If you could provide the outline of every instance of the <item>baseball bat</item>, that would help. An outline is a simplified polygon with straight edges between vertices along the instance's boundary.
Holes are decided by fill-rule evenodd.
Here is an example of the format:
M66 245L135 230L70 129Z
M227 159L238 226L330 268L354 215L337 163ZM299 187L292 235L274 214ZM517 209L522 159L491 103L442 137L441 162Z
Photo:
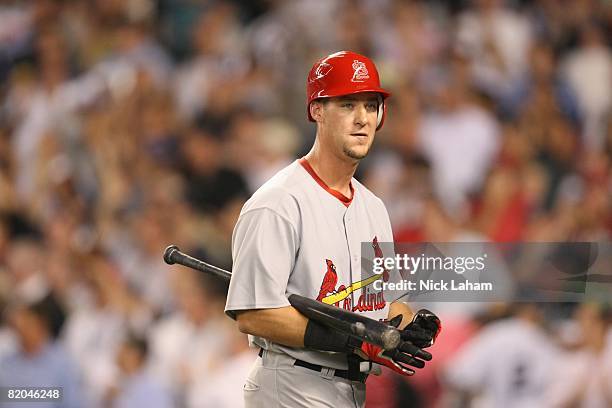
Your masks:
M288 298L290 304L307 317L335 330L351 335L364 341L378 346L386 350L394 349L399 345L401 338L399 330L382 322L359 315L353 312L320 302L316 300L295 294L291 294ZM206 273L214 275L229 282L232 274L228 271L209 264L184 253L175 245L169 245L164 252L164 260L168 265L178 264Z

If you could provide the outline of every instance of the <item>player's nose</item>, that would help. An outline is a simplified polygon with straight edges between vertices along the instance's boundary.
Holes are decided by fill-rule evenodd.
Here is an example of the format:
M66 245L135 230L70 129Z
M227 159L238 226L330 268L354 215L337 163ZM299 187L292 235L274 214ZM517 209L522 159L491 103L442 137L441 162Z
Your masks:
M354 112L354 123L362 127L367 123L367 111L365 106L361 104L358 104Z

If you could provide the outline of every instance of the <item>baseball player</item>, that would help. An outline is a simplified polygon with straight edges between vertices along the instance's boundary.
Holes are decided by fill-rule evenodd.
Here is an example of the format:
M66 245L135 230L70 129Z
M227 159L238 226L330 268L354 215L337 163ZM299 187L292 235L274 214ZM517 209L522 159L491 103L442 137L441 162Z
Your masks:
M408 306L401 302L387 303L383 294L360 280L361 242L370 242L377 257L383 255L378 242L391 242L393 238L389 219L384 203L353 177L359 162L367 155L377 130L382 127L385 117L385 100L391 93L381 88L376 67L368 57L343 50L316 61L308 76L307 93L308 120L316 122L316 139L309 153L282 170L261 187L244 205L234 230L232 243L233 269L225 312L237 320L240 331L248 333L251 344L260 348L259 355L243 389L246 407L362 407L365 402L365 382L369 370L377 364L386 366L403 375L414 375L413 367L421 368L430 355L422 350L408 352L398 349L386 352L377 347L328 328L302 314L290 305L287 296L297 294L350 310L378 320L388 319L402 330L402 340L408 339L421 348L431 345L439 331L439 320L431 312L421 311L410 321L413 314Z

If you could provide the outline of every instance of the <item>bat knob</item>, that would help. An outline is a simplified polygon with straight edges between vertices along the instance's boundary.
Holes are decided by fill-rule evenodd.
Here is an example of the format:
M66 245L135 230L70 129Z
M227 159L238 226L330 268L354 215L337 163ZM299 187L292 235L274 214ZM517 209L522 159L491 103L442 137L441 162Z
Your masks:
M178 246L174 245L170 245L165 249L164 253L163 258L166 263L170 265L175 264L175 262L173 258L173 254L179 250Z

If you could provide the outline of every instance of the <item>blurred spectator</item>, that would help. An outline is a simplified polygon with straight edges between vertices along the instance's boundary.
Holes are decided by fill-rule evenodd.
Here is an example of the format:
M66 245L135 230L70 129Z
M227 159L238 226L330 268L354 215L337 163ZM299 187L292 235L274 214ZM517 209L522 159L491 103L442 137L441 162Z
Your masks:
M44 298L48 293L48 285L42 270L44 263L44 249L40 243L32 239L23 238L13 242L10 248L6 262L8 272L13 284L12 295L18 300L32 303L37 302Z
M250 67L249 62L245 55L243 34L240 29L236 8L229 3L219 2L202 14L194 27L192 40L196 54L192 59L184 64L176 73L176 98L179 111L183 118L193 120L208 109L219 109L214 106L224 102L219 98L222 94L227 98L235 98L239 92L237 88L241 79L245 77Z
M229 321L224 321L224 330L227 334L225 350L217 355L209 376L196 378L189 394L187 406L193 408L231 408L243 406L243 394L235 391L242 389L245 379L250 371L257 353L256 349L250 348L247 337L235 329Z
M169 388L178 406L198 406L208 399L234 407L240 375L230 373L249 353L239 333L222 314L223 288L196 279L183 268L170 268L160 259L163 248L172 243L220 267L231 268L232 228L244 201L270 175L304 153L315 128L306 120L304 77L319 56L350 47L374 57L391 92L387 117L370 157L361 164L357 177L382 198L388 208L397 241L609 241L612 236L612 68L609 42L612 12L609 2L592 0L558 2L490 0L458 1L346 0L246 1L140 0L40 1L0 1L0 298L10 305L37 303L51 292L68 316L60 341L83 372L84 407L104 404L105 389L122 378L115 358L125 332L133 332L150 342L152 375ZM444 317L445 332L434 350L435 360L409 382L412 403L435 404L444 393L443 368L476 328L473 313L487 304L450 303L430 305ZM57 341L36 359L22 349L25 339L43 331L26 307L19 306L0 327L0 356L46 365ZM557 395L585 407L604 394L596 379L603 370L586 373ZM497 343L497 333L517 333L544 342L538 326L516 318L482 327L481 335ZM581 368L589 361L609 361L607 349L582 344L557 358L575 358ZM402 403L386 397L398 384L387 376L371 381L368 405ZM498 394L494 381L509 375L503 367L490 371L477 390L483 395ZM580 312L578 320L598 330L601 324L597 313ZM126 343L126 354L143 357L138 346ZM470 371L459 385L477 383ZM529 372L517 383L535 381ZM456 369L469 371L470 363Z
M298 149L300 141L300 136L296 128L286 121L279 118L272 118L261 121L256 126L254 135L247 132L235 135L239 140L235 143L240 143L246 138L251 137L255 138L256 151L249 150L249 154L255 156L250 159L250 166L246 175L249 191L255 191L266 181L280 170L292 162Z
M218 321L224 318L220 300L209 284L209 279L186 271L181 271L174 276L172 289L178 302L178 311L164 317L152 327L148 336L150 340L151 371L166 387L173 391L174 396L182 401L189 396L189 391L200 379L207 378L212 370L218 356L223 355L228 344L225 338L226 334L223 324Z
M462 347L454 358L448 361L445 379L452 388L472 401L473 406L494 406L537 407L546 406L545 392L551 381L555 361L559 358L559 352L541 327L542 319L541 312L535 304L523 304L517 306L513 317L492 324L484 328Z
M396 394L396 407L409 406L435 407L444 405L447 388L444 378L446 368L465 344L471 340L481 327L481 322L477 319L479 315L472 315L468 312L486 308L482 303L475 302L459 304L458 302L439 302L426 306L438 310L438 306L442 309L438 314L444 323L444 336L440 336L429 350L435 357L414 377L406 379L399 379L402 383L398 388L401 393ZM396 382L399 380L393 376ZM420 306L415 305L414 309Z
M492 96L496 96L510 89L527 68L529 51L533 34L527 17L506 5L506 0L477 0L473 2L475 8L466 10L457 17L457 51L469 59L472 79L477 86Z
M579 339L573 350L566 351L566 356L558 360L559 366L555 371L554 380L547 394L547 400L550 407L565 407L569 406L584 407L604 407L612 405L612 312L607 305L585 303L576 309L574 320L578 327ZM572 368L566 371L567 366Z
M121 372L116 391L114 389L111 406L115 408L146 407L159 408L169 408L174 406L169 393L146 372L145 366L148 350L146 340L134 337L128 337L121 345L117 353L117 364Z
M127 317L117 304L116 299L117 294L112 293L113 288L108 287L108 278L103 275L104 271L96 267L94 259L90 258L91 270L85 273L88 275L87 286L92 295L91 304L82 304L77 307L68 318L63 334L63 341L67 350L78 363L83 374L84 384L90 392L90 406L102 406L104 396L108 388L113 384L118 375L118 371L115 362L115 356L128 327Z
M385 19L376 19L372 22L377 26L372 33L374 45L371 51L375 57L381 57L384 64L382 77L388 83L395 83L399 85L413 81L417 81L427 76L427 71L432 69L432 65L436 63L448 45L448 40L442 32L442 20L445 16L433 4L425 2L406 2L397 0L391 2ZM365 2L366 9L369 3ZM388 23L387 19L393 23Z
M19 350L4 357L0 363L0 386L5 387L62 387L62 400L56 403L50 403L50 406L61 407L82 407L85 403L86 392L81 382L80 374L74 362L66 353L63 347L56 339L61 329L64 317L64 312L53 297L49 296L40 301L29 305L19 304L10 307L8 313L8 319L19 340ZM36 402L29 404L21 402L13 404L4 400L3 406L37 406Z
M584 144L587 149L601 150L604 145L606 127L605 120L612 106L612 55L609 45L605 43L604 30L598 23L586 24L581 28L580 37L580 47L567 56L561 68L577 97L579 102L584 122Z
M4 311L0 315L0 361L2 361L6 355L10 355L14 353L18 350L18 339L13 330L7 325L5 321L8 316L6 316L6 306L5 302L4 295L0 295L0 310Z
M192 129L186 133L182 151L184 159L184 168L183 172L187 181L187 197L191 204L200 211L209 212L220 209L233 198L239 195L246 195L246 184L242 175L234 170L224 165L223 148L221 140L205 131L197 129Z
M499 148L499 129L494 117L487 111L474 103L473 96L464 81L464 69L462 61L456 59L455 70L437 91L435 102L435 110L425 116L421 124L418 135L420 150L431 163L434 188L446 208L456 217L464 217L468 195L479 190L487 172Z
M577 99L573 89L565 78L557 73L556 69L558 64L554 51L548 43L536 43L530 51L529 58L529 69L525 71L514 85L504 93L499 95L501 114L510 119L515 119L521 114L536 122L534 118L546 123L546 119L563 114L577 128L580 124L581 117Z
M118 280L144 301L147 306L151 308L154 313L165 312L173 307L174 300L168 288L170 284L170 271L160 255L169 241L172 241L173 233L173 223L168 214L156 211L152 206L145 211L133 217L129 220L131 234L126 237L117 237L118 241L110 244L112 254L117 262L118 272L122 273L122 278Z
M119 23L116 34L117 38L117 52L108 60L112 64L118 66L122 64L126 64L137 71L142 71L151 78L152 82L159 87L165 86L170 76L172 63L164 49L159 45L147 26L145 22L133 22L126 19Z
M19 3L4 2L0 7L0 80L4 81L10 70L12 63L27 53L30 40L33 34L33 26L35 22L34 15L35 6Z

